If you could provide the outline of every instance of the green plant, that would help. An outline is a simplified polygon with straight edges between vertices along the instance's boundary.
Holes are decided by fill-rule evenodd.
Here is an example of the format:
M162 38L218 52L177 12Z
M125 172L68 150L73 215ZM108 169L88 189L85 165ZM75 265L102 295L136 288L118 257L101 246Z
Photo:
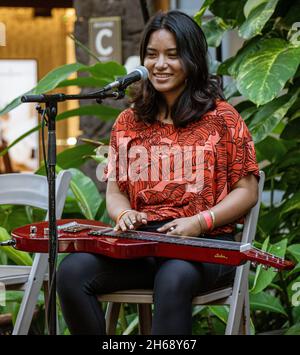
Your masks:
M104 160L95 153L95 148L91 141L87 143L79 145L64 151L57 156L57 172L62 169L69 169L72 174L72 178L62 218L81 218L101 220L106 223L112 223L105 210L105 200L98 190L94 182L78 169L89 159L93 159L99 162ZM123 66L113 62L104 64L100 63L89 67L78 63L63 66L54 70L40 80L36 87L26 93L33 94L43 93L56 88L75 85L93 87L97 87L105 85L115 80L115 76L124 75L126 72ZM36 209L26 206L0 206L0 241L10 239L10 233L15 227L31 223L44 219L44 215ZM81 115L92 114L102 120L114 120L120 111L120 110L104 105L95 104L93 105L83 106L77 109L60 113L57 117L58 121ZM32 261L32 256L28 253L15 250L9 247L5 247L0 250L0 258L2 264L14 263L20 265L31 265ZM18 310L21 298L19 293L7 294L7 306L0 309L0 313L12 312L12 319L14 320ZM0 152L0 156L6 154L10 148L29 135L33 132L40 129L40 124L18 138L4 150ZM0 115L11 110L21 104L19 96L0 111ZM81 78L67 80L74 71L84 71L89 75ZM38 305L39 315L44 314L44 304L42 298ZM45 175L45 168L42 164L36 173ZM61 328L64 332L68 332L61 316L60 318ZM43 333L41 324L45 322L43 318L41 323L40 321L38 328ZM108 137L103 141L108 142ZM38 316L39 320L44 317Z
M298 16L300 4L294 1L278 0L206 0L194 19L201 25L207 37L210 46L218 47L226 31L235 30L244 42L236 55L219 64L216 71L218 74L230 77L230 83L224 88L228 101L239 102L235 106L250 128L256 147L258 160L267 177L264 192L263 203L259 220L256 243L260 247L282 257L287 256L299 264L293 271L276 273L271 270L264 270L259 266L250 279L250 301L256 332L261 332L279 329L290 332L299 328L300 316L299 308L292 305L292 286L299 278L300 229L299 224L300 197L299 190L300 106L299 87L300 40ZM207 22L202 22L203 14L208 8L215 16Z
M256 145L257 157L261 167L266 173L265 193L259 221L256 242L258 246L277 255L291 258L298 263L294 271L275 273L271 270L265 270L260 267L250 275L250 296L253 322L252 333L280 329L288 334L299 333L300 323L300 307L293 306L291 302L293 292L292 285L300 279L300 228L299 224L300 196L299 190L300 112L299 86L300 80L300 39L297 27L300 4L291 0L206 0L195 18L204 30L210 46L218 47L226 31L235 30L245 42L236 55L220 63L213 63L212 70L221 75L232 79L225 89L226 98L233 103L240 101L235 106L249 127ZM90 67L77 63L55 69L39 82L29 93L40 94L56 88L73 85L92 87L100 87L113 80L115 75L124 75L125 69L116 63L98 64ZM203 307L194 309L194 334L222 334L227 317L227 309L223 307ZM65 210L67 215L83 215L104 218L105 202L102 198L98 210L83 199L77 189L81 184L75 181L82 176L78 171L74 172L74 185ZM96 158L91 145L81 145L59 155L58 168L79 168L88 156ZM101 105L91 105L58 114L57 120L66 119L77 115L92 114L104 120L113 120L117 115L119 110ZM131 306L125 308L119 324L118 333L135 333L137 323L135 310ZM20 97L16 99L0 111L0 116L20 104ZM67 78L75 71L85 72L89 76L72 79ZM202 21L204 12L208 9L213 13L214 17L206 22ZM4 154L15 144L31 132L27 132L0 154Z

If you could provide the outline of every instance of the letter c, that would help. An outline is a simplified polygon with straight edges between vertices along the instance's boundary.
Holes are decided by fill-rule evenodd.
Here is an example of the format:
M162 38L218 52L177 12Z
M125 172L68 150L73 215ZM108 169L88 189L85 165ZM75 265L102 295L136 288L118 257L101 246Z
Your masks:
M113 33L110 29L103 29L99 31L96 37L95 42L96 49L100 55L104 56L108 56L112 54L113 50L113 46L109 46L105 48L102 43L103 39L103 37L112 37Z

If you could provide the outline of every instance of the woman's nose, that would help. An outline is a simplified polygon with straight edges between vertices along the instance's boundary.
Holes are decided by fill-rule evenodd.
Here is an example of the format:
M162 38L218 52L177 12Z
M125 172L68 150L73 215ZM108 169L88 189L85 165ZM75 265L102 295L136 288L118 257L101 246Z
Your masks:
M156 62L155 64L156 68L165 68L167 65L167 61L165 57L165 56L162 55L158 57Z

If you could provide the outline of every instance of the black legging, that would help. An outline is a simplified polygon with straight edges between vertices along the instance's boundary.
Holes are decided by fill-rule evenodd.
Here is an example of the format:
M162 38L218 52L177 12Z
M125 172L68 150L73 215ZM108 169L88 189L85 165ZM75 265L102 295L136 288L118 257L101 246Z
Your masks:
M64 317L71 334L105 334L105 321L104 314L96 296L98 295L126 289L153 288L154 292L153 300L154 308L152 331L152 335L187 335L192 333L192 298L200 292L223 286L233 281L235 267L220 264L200 263L174 259L155 258L151 257L127 260L114 259L97 254L79 253L75 253L67 255L59 267L57 278L57 289ZM153 231L164 223L151 223L143 229ZM218 239L233 240L232 236L226 235Z

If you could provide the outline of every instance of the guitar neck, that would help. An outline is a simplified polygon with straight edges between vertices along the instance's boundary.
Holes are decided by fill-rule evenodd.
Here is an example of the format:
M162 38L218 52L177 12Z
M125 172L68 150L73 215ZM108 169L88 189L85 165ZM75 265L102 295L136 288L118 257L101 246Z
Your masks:
M262 264L268 267L273 267L276 269L288 270L293 269L295 265L292 261L286 260L284 258L276 256L270 253L266 252L265 252L254 247L250 247L252 248L244 252L244 254L247 258L247 259L255 264Z

